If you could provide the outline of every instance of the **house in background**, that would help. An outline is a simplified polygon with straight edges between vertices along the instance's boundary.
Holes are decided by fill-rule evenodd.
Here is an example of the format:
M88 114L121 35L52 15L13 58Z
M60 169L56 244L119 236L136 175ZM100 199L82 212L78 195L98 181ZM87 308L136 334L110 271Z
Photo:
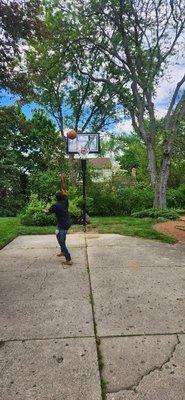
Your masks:
M90 166L92 166L95 172L95 176L93 179L94 182L102 182L106 180L110 180L115 170L120 168L118 163L114 161L110 158L106 157L102 157L100 158L89 158L89 160L88 161Z

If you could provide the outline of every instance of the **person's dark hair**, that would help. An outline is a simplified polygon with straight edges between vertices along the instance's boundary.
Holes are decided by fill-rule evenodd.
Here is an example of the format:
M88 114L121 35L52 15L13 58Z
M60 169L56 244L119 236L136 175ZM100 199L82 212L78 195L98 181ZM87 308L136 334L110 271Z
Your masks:
M61 192L57 192L56 195L56 197L57 201L61 201L66 200L67 196L65 195Z

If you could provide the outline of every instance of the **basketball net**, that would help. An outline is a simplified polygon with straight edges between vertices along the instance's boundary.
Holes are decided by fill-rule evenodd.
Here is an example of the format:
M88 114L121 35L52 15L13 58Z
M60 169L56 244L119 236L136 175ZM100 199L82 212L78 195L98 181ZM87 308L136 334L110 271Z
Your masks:
M86 159L89 153L89 146L85 145L87 146L83 146L79 144L78 149L78 153L80 158L82 159Z

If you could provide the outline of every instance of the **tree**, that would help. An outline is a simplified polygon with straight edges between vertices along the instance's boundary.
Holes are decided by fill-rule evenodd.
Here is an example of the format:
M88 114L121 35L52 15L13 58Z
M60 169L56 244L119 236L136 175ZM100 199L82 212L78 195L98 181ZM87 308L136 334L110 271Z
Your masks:
M21 113L19 108L13 107L2 107L0 110L0 130L1 134L0 157L0 178L1 188L0 192L1 202L1 206L0 211L1 215L14 215L21 206L24 197L26 193L25 182L26 178L19 164L20 158L19 150L21 146L21 142L20 138L25 135L25 133L29 131L29 124L26 120L23 114Z
M67 170L67 162L65 158L65 153L60 136L51 120L41 111L37 110L33 115L31 120L27 120L19 105L0 108L0 128L1 134L0 157L1 203L1 213L15 214L20 208L22 204L26 199L29 193L29 178L30 174L34 174L39 171L44 172L50 171L57 176L61 170Z
M76 0L72 8L68 2L66 6L61 6L69 19L76 22L71 24L71 29L77 32L71 45L78 69L85 76L90 77L93 82L104 82L118 97L120 102L127 110L132 120L134 129L146 145L148 160L148 168L152 185L155 192L154 207L162 208L166 207L166 193L173 150L174 140L179 131L179 124L185 113L185 93L182 89L185 81L185 74L178 83L171 98L166 115L163 119L164 140L160 145L163 150L160 165L157 159L156 146L162 136L158 131L156 111L154 105L156 89L160 78L164 76L171 57L178 54L178 46L183 45L183 37L185 26L185 13L184 0L148 0L144 2L139 0L88 0ZM96 53L96 74L92 70L92 58Z
M185 120L183 120L181 124L180 130L180 134L176 136L174 143L172 161L170 170L169 185L169 186L174 188L179 186L183 184L185 184L185 144L184 146L185 140Z
M117 136L112 134L109 140L105 142L104 146L104 154L109 153L113 153L115 160L119 162L121 169L128 172L129 177L134 167L136 170L137 182L142 182L149 183L147 171L147 157L146 148L143 142L136 134L132 134L128 135L124 134Z
M65 142L65 129L71 127L83 131L87 130L98 131L105 127L110 121L116 119L117 96L107 88L103 82L95 83L87 76L82 75L78 70L75 59L71 50L70 44L74 37L75 32L71 28L71 19L66 18L60 5L61 1L45 1L44 16L44 24L48 34L40 40L32 38L27 56L27 65L31 82L34 90L34 99L48 110L55 119L60 129L62 137ZM94 53L91 70L94 74L96 65L96 53Z
M0 76L1 88L8 89L15 93L25 95L29 87L26 70L22 66L20 69L20 62L25 52L25 46L29 38L34 35L42 36L44 28L42 22L38 17L40 1L39 0L25 1L14 1L10 0L9 2L2 0L0 0L0 17L1 25L0 48Z
M26 155L27 168L30 172L35 171L45 171L51 169L56 169L60 170L60 168L65 169L67 168L65 156L65 149L64 144L61 139L60 133L56 128L53 122L43 111L39 110L35 110L30 121L30 131L28 140L26 146L28 147L25 149Z

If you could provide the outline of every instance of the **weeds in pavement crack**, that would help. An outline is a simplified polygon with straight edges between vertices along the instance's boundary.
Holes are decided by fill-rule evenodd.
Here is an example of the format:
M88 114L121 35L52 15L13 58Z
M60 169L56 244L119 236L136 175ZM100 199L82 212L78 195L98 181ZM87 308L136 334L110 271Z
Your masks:
M107 396L107 381L103 378L102 373L103 368L104 364L103 363L103 359L100 346L100 338L98 337L97 330L97 324L95 318L94 302L92 288L90 273L90 271L88 259L87 246L86 237L85 235L86 249L87 269L89 279L90 293L90 301L92 309L93 322L95 339L96 343L97 355L98 364L100 380L101 388L101 392L102 400L106 400Z

